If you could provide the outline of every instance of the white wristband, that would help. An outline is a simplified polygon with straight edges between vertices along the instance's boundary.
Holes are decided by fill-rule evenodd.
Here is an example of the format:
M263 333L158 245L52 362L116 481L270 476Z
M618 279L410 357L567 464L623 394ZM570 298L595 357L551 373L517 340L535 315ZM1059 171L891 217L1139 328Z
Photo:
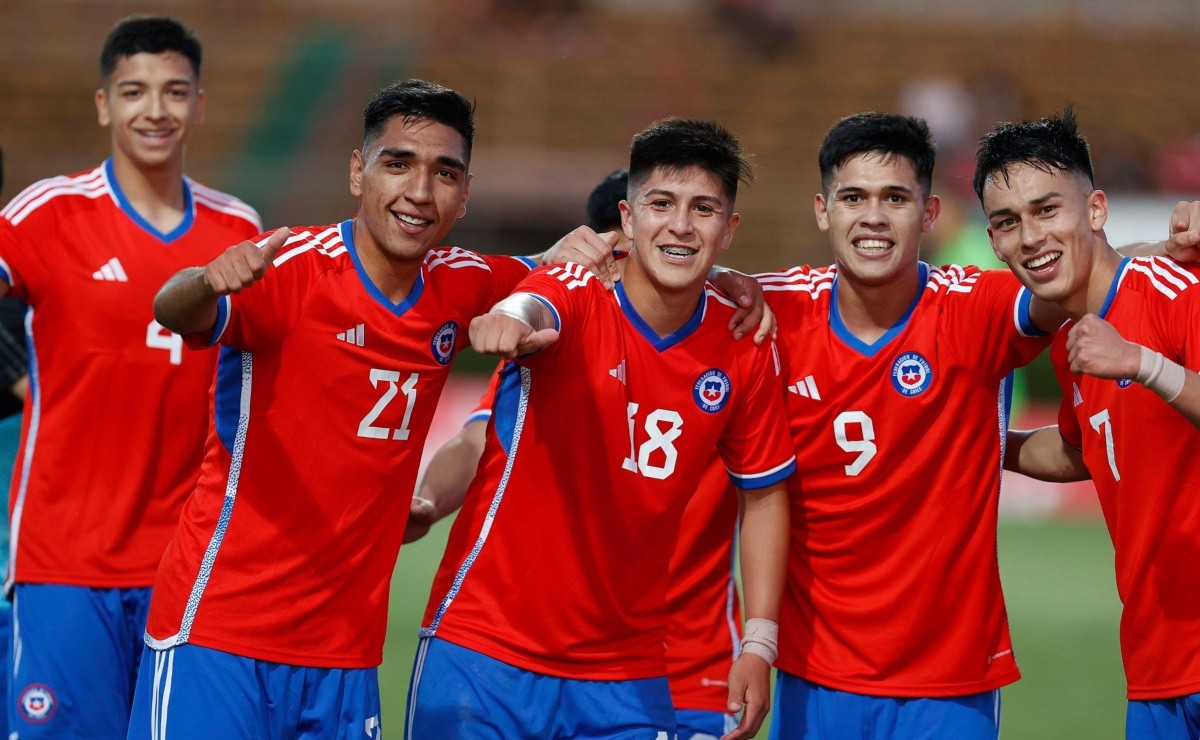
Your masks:
M1139 371L1135 379L1145 387L1161 397L1169 403L1173 402L1181 393L1184 387L1186 376L1186 371L1184 367L1166 358L1161 354L1142 345Z
M545 328L545 305L529 293L515 293L498 302L491 308L490 313L502 314L526 324L536 331Z
M766 660L769 665L773 665L778 655L778 624L770 620L758 618L753 618L746 620L743 638L741 642L741 652L756 655Z

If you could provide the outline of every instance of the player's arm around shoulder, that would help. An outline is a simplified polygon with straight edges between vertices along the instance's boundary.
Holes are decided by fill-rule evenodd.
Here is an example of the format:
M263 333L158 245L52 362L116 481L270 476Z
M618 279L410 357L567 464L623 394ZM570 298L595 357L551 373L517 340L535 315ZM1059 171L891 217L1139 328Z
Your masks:
M1004 468L1043 481L1064 483L1091 479L1090 474L1083 461L1081 452L1067 443L1057 425L1028 430L1008 430L1006 437Z
M290 229L282 228L277 230L260 245L248 240L232 246L204 267L185 268L170 278L159 291L154 300L155 319L165 327L184 336L210 330L214 327L218 315L217 302L223 296L241 291L264 277L273 260L290 235Z

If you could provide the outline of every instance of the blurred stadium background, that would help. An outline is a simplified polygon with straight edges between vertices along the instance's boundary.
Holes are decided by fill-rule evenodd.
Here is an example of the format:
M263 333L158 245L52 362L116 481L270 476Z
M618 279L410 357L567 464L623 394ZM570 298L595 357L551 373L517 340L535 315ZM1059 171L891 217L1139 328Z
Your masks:
M484 251L537 252L583 219L583 199L597 180L625 161L629 136L650 121L670 114L716 119L739 134L756 159L757 179L738 202L744 219L728 263L748 271L827 261L825 247L812 222L811 199L819 186L814 156L824 132L837 117L866 109L897 110L927 117L941 145L935 188L948 203L925 248L926 259L994 265L969 183L974 139L996 121L1040 116L1072 102L1095 150L1098 185L1113 197L1109 236L1115 243L1164 237L1168 210L1177 200L1200 198L1200 100L1194 84L1200 65L1200 3L1196 0L860 0L339 0L178 0L136 3L100 0L0 0L0 145L5 151L7 196L44 176L85 169L107 155L109 138L97 127L93 103L99 47L112 23L131 12L166 12L195 27L204 45L207 122L192 139L187 170L197 179L237 194L259 209L267 225L333 222L354 212L346 181L349 155L360 139L360 107L375 89L398 77L423 76L457 88L479 102L470 212L451 235L453 244ZM1122 736L1124 707L1110 547L1088 486L1052 487L1009 476L1003 493L1000 553L1017 653L1026 678L1003 693L1005 738L1114 738ZM390 638L382 678L387 726L399 731L417 623L447 528L441 524L427 540L403 551L394 580ZM449 436L477 398L487 362L467 357L444 401L434 445ZM1053 383L1042 361L1027 374L1017 425L1053 422Z

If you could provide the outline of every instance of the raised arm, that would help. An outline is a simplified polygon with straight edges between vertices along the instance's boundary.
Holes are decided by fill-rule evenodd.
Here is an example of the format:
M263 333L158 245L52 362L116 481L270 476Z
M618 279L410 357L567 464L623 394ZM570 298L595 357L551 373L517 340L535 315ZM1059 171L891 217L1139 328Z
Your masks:
M1200 429L1200 376L1195 372L1164 357L1159 353L1141 345L1126 341L1112 325L1093 314L1087 314L1072 327L1067 342L1068 355L1072 371L1109 379L1132 378L1161 397L1195 426Z
M785 484L781 482L758 490L739 490L742 507L740 553L746 627L740 653L729 671L728 708L730 712L745 711L738 726L722 738L728 740L754 737L770 708L770 670L777 653L777 621L786 572L788 529L788 500Z
M418 540L426 534L434 523L456 511L462 506L466 492L474 476L484 447L487 423L483 420L475 420L467 423L457 435L437 450L431 459L412 501L404 538L405 544Z
M477 317L470 324L469 333L473 347L477 352L496 355L510 359L534 352L552 344L558 337L554 316L545 302L528 293L515 293L496 304L488 313Z
M260 247L252 241L244 241L228 249L204 267L185 268L168 280L155 297L154 310L156 320L165 327L180 335L210 330L215 326L218 300L223 296L246 288L264 277L273 260L290 235L288 228L277 229Z

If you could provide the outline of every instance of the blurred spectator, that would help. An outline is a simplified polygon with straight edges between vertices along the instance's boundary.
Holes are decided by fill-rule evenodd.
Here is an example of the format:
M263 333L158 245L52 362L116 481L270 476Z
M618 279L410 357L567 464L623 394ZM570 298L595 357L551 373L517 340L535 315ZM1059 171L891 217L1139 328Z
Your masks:
M1200 133L1189 137L1179 139L1164 146L1158 153L1155 159L1154 176L1155 186L1160 192L1176 194L1193 194L1200 193Z

